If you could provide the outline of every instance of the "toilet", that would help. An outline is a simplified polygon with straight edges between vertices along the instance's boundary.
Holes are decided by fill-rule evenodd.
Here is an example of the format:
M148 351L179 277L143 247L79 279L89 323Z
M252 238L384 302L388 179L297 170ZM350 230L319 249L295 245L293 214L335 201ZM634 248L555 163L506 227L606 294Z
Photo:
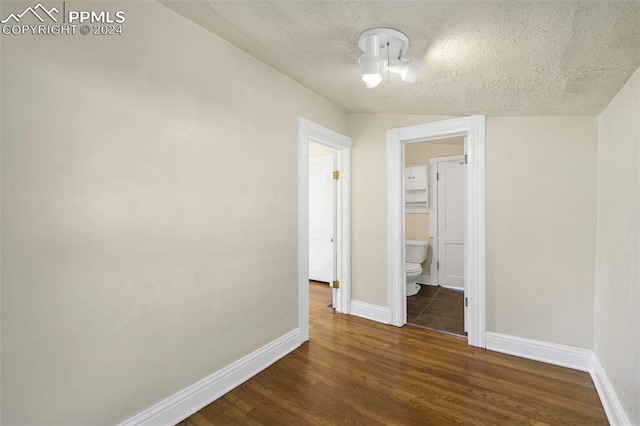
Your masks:
M428 241L418 240L406 240L405 260L406 284L406 296L412 296L417 294L420 289L420 285L417 282L418 276L422 274L422 262L424 262L427 257L428 249Z

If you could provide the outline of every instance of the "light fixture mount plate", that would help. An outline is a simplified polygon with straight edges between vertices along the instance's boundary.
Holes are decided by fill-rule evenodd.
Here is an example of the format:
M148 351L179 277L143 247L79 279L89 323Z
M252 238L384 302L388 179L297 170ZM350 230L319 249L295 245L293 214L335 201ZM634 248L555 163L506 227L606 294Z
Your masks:
M373 28L365 31L360 34L358 46L361 50L366 53L366 41L368 37L376 35L379 36L381 56L387 56L398 59L407 52L409 45L409 39L405 34L397 30L389 28ZM382 51L388 54L382 55ZM388 46L388 53L386 51Z

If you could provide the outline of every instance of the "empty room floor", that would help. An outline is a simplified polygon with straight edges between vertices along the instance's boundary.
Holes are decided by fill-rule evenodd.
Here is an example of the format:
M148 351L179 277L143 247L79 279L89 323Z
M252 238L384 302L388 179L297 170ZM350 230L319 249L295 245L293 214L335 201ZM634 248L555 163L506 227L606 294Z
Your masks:
M416 295L407 297L407 323L436 330L447 332L462 336L466 336L464 329L464 292L456 290L435 286L421 285L421 289Z
M310 284L310 340L265 370L182 422L180 426L202 426L235 424L252 425L301 425L364 424L369 425L526 424L608 424L590 375L586 373L497 353L469 346L465 339L416 327L397 328L349 315L338 314L325 305L331 301L331 291L326 284Z

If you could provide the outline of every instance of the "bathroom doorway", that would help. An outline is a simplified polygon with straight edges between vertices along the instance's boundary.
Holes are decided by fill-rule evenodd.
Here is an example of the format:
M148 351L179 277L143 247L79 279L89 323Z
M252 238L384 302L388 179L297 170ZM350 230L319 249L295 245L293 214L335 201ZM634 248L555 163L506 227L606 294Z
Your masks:
M387 174L388 208L388 261L389 321L394 326L405 326L407 319L407 275L405 259L405 228L406 224L405 175L404 145L438 139L457 137L466 137L464 151L466 192L464 198L465 211L464 216L464 274L465 294L463 302L466 310L468 345L485 347L486 333L485 302L486 298L485 253L485 121L485 116L468 116L405 127L387 130L388 164Z
M407 324L466 337L464 322L464 212L465 175L464 152L465 138L461 136L404 144L405 186L405 229L407 289L406 300Z
M298 323L300 343L309 340L309 296L310 272L319 280L331 283L332 293L331 307L340 313L350 313L351 285L350 278L351 262L350 249L351 221L350 202L351 198L350 175L350 159L351 139L332 130L300 117L298 121ZM310 215L310 201L326 213L331 212L334 220L327 219L326 215ZM317 182L320 193L310 197L310 181ZM333 165L330 177L325 174L327 166ZM310 161L310 154L326 158ZM327 204L332 204L331 208L327 210ZM313 251L310 259L311 247Z

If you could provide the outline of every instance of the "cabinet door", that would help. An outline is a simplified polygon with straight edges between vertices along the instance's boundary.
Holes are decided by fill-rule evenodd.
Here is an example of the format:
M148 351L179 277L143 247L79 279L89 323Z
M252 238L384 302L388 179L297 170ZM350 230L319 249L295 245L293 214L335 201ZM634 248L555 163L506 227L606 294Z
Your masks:
M405 190L412 190L413 188L413 175L412 171L413 167L411 166L407 166L409 167L405 167Z
M411 182L411 190L427 190L427 167L423 165L418 166L411 166L411 173L412 177Z

